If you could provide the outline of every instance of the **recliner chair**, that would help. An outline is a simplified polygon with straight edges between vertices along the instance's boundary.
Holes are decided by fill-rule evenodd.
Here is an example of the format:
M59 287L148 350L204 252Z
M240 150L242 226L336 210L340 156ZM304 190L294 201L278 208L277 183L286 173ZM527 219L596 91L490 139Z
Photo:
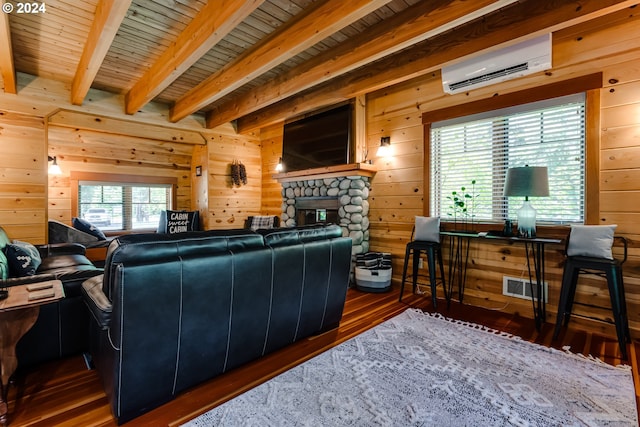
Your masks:
M83 301L81 290L81 285L86 279L101 274L103 270L94 266L85 256L85 247L79 244L49 244L37 247L42 261L34 275L8 278L0 281L3 287L7 287L55 279L61 280L65 294L64 299L41 307L38 319L34 325L22 338L18 344L16 350L19 362L19 368L87 351L89 347L89 313ZM0 250L4 251L6 246L12 242L4 229L0 226Z

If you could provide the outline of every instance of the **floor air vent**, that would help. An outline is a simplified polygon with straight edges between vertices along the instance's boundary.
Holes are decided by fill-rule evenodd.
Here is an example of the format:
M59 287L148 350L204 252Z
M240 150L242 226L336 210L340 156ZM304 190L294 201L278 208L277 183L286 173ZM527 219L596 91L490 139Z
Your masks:
M515 277L503 276L503 295L526 299L531 299L531 287L528 278L517 278ZM544 281L543 287L545 304L548 301L548 283ZM533 291L535 298L537 298L536 287L534 281Z

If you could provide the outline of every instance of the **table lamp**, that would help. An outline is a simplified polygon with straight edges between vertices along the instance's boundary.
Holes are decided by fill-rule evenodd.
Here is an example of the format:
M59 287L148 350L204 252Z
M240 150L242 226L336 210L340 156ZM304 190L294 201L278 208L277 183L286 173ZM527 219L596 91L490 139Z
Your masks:
M536 236L536 211L532 206L528 199L530 197L540 197L549 195L548 184L548 176L547 167L531 167L530 166L508 168L504 188L504 196L508 197L521 196L525 197L522 207L517 210L518 235L521 237L531 238Z

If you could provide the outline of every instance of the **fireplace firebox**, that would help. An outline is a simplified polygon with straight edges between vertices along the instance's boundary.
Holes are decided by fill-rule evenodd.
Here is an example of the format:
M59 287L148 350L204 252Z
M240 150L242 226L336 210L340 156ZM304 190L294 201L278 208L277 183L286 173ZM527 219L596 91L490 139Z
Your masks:
M299 197L295 199L296 219L296 223L299 225L305 225L319 223L339 223L338 214L338 210L340 206L339 199L336 197Z

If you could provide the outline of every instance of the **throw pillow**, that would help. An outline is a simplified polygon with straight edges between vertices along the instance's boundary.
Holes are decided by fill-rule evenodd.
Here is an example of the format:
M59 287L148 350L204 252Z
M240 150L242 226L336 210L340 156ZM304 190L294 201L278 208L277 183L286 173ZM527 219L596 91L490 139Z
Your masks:
M414 240L420 241L435 242L440 242L440 217L433 217L415 216L415 227Z
M157 233L174 234L191 231L199 231L199 211L174 211L169 210L165 211L161 211Z
M4 250L5 246L10 243L10 240L5 230L1 227L0 228L0 250Z
M254 231L260 229L270 229L274 228L275 216L271 215L269 216L254 216L252 217L250 229Z
M98 240L107 240L106 235L97 227L86 220L81 218L74 217L72 220L73 227L79 230L92 235L98 238Z
M613 259L612 249L614 234L617 225L572 225L571 228L567 250L567 256L583 256L600 258Z
M35 275L37 269L41 263L41 257L36 247L27 242L13 241L13 243L6 246L5 253L9 263L10 275L16 277Z
M6 280L9 276L9 265L8 260L5 255L4 252L0 251L0 279L2 280ZM1 284L0 287L2 287Z

